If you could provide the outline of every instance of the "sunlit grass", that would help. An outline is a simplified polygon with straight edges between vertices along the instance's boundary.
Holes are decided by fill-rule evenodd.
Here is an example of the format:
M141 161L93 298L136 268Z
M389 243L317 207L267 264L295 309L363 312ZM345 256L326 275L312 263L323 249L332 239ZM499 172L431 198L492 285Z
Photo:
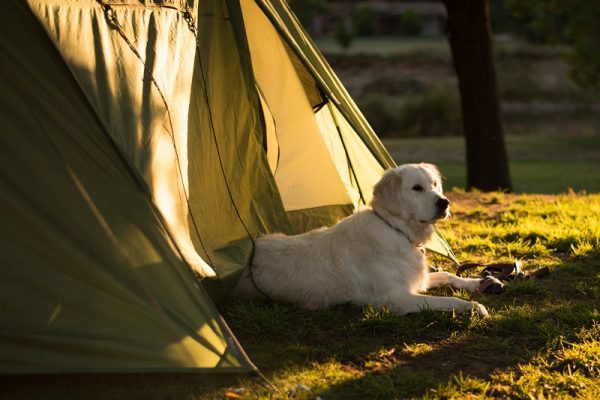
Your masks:
M561 337L559 343L559 349L542 352L533 357L530 362L518 365L515 369L508 371L498 371L485 380L463 375L453 376L448 383L437 388L430 390L426 397L433 398L450 398L454 396L487 395L491 397L524 399L539 398L571 398L594 399L600 395L600 387L597 380L600 373L600 326L596 323L590 327L583 328L574 335L578 343L572 343Z
M475 194L461 194L472 199L473 206L464 207L459 204L453 208L454 217L439 226L449 243L460 242L456 249L463 257L468 257L469 253L486 253L490 255L523 259L532 259L560 254L582 257L600 249L600 195L579 195L569 194L554 196L531 195L527 196L514 196L506 194L497 195ZM498 205L500 200L504 203L503 207L495 212L488 210Z

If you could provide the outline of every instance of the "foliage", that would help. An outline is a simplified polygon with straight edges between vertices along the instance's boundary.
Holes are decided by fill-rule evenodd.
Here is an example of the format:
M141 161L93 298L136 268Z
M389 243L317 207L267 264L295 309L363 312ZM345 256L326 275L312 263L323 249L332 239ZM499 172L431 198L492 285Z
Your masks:
M491 0L488 2L489 6L489 11L492 29L495 34L516 33L520 26L516 23L516 19L504 3L504 0Z
M369 93L358 100L360 108L374 131L381 137L395 137L398 133L398 111L399 107L391 96L382 95L374 93Z
M362 97L359 102L360 108L376 133L381 137L386 138L394 137L398 138L415 137L425 137L456 136L461 135L461 112L457 91L450 88L439 88L424 91L406 96L404 101L400 102L392 96L385 95L372 92Z
M600 2L585 0L573 0L569 1L557 0L532 0L528 1L512 0L504 0L505 4L516 20L515 26L523 26L519 31L527 37L550 43L564 43L572 46L565 56L572 66L571 77L581 87L594 92L600 91Z
M354 36L352 32L343 21L339 21L336 26L335 34L334 35L337 43L342 49L347 50L351 46Z
M422 20L420 15L416 11L412 9L408 9L401 15L400 20L400 25L401 31L404 35L411 36L416 36L420 34L422 30Z
M326 3L322 0L290 0L290 5L295 14L304 27L308 27L312 22L315 16L322 12L326 9Z
M404 136L419 136L426 137L449 136L457 136L462 134L462 120L459 97L457 91L447 88L441 88L439 89L429 90L408 99L401 108L398 120L398 129L402 132Z
M375 33L376 23L375 15L372 7L367 4L362 5L354 9L352 16L352 20L355 33L359 36L371 36Z

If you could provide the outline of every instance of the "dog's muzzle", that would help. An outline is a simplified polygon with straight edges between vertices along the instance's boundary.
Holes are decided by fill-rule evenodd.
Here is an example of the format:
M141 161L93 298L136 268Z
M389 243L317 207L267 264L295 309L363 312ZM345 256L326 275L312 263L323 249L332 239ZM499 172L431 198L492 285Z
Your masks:
M436 203L437 213L438 217L443 218L447 217L449 214L449 205L450 203L448 199L444 198L439 198Z

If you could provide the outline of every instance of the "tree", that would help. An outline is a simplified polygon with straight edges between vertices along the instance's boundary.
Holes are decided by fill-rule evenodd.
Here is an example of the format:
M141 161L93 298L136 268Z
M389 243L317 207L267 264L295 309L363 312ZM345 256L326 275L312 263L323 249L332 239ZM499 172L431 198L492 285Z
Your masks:
M352 15L352 19L354 30L357 36L370 36L374 35L376 28L376 21L375 14L371 6L367 4L358 6L353 12Z
M465 137L467 169L467 189L477 189L485 191L502 190L511 191L512 187L504 138L497 87L495 68L493 58L492 39L489 15L488 0L442 0L446 8L448 16L447 34L458 79Z
M338 21L334 35L337 42L344 51L348 49L351 45L354 38L351 31L343 20Z
M400 27L403 34L409 36L417 36L421 34L422 28L422 19L420 15L416 11L412 9L408 9L401 15L400 20Z

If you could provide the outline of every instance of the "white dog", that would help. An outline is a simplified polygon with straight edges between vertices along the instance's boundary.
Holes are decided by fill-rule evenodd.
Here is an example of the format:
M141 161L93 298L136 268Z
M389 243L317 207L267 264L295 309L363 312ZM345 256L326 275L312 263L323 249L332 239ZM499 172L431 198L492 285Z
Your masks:
M257 240L255 254L252 264L246 268L233 294L242 297L252 297L263 294L275 300L294 303L304 308L317 309L348 302L379 307L388 307L397 314L416 312L425 309L462 312L474 309L482 316L488 315L483 305L453 297L443 297L420 294L428 289L446 284L473 292L479 287L481 279L466 279L444 272L429 272L422 244L430 239L434 231L434 223L449 216L449 201L443 196L440 174L435 166L430 164L407 164L387 171L374 188L371 206L362 209L329 228L322 228L294 236L278 234L265 235Z

